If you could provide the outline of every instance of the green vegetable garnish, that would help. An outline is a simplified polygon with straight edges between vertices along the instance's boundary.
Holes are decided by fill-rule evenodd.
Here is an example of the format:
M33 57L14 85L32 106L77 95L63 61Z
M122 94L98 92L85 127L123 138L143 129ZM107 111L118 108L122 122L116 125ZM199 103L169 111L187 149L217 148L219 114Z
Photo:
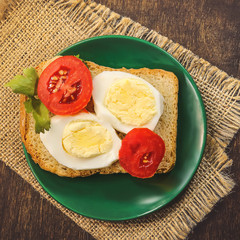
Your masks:
M79 54L75 55L74 56L78 58L85 64L87 68L89 68L85 60L81 59Z
M37 90L38 76L36 71L35 68L31 67L23 70L23 75L17 75L9 82L4 85L6 87L10 87L13 91L15 93L19 93L27 96L28 97L27 101L24 102L26 112L28 113L32 113L35 121L35 132L38 133L43 132L43 134L45 130L49 130L50 126L50 121L49 112L45 105L38 99L35 98L34 95L37 95Z
M36 86L38 78L38 76L36 70L33 68L31 67L23 70L23 75L17 75L9 82L4 85L6 87L10 87L13 91L14 93L18 93L23 94L29 96L34 96L36 92Z
M50 121L49 112L45 105L38 99L34 98L36 97L30 97L25 103L24 101L25 108L27 113L32 113L35 120L35 132L37 133L44 132L44 130L49 130L50 126Z
M81 59L79 54L76 55L73 55L76 57L80 59L81 60L83 59Z

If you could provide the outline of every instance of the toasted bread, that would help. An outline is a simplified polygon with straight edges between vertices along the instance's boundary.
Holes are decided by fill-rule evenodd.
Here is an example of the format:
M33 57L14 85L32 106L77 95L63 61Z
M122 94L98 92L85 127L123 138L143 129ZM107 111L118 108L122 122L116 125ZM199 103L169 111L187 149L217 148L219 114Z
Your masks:
M119 69L115 69L98 65L92 62L87 61L86 63L93 77L104 71L121 71L133 74L138 76L149 82L151 84L164 96L164 111L157 125L154 130L154 132L160 135L165 142L166 150L165 155L158 168L157 173L165 173L170 171L174 167L176 159L176 148L177 128L178 106L178 79L173 73L158 69L150 69L146 68L136 69L129 69L123 68ZM41 141L39 134L36 134L34 128L34 121L32 115L26 113L23 104L27 97L21 96L20 99L20 127L22 139L25 146L35 163L39 164L42 169L49 171L60 176L71 177L79 177L77 176L86 177L98 173L102 174L127 173L120 165L118 160L110 166L102 169L82 170L74 170L64 166L56 161L50 154ZM40 64L36 69L39 75L52 60L50 60ZM92 109L91 102L88 107L90 111Z

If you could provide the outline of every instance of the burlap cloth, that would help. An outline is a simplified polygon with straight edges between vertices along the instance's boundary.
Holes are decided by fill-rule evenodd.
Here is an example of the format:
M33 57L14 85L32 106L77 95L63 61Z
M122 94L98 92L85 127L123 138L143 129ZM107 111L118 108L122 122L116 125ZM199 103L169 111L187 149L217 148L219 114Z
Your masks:
M225 153L225 149L239 128L240 118L240 81L229 76L225 73L178 44L154 31L142 26L128 18L123 17L107 8L92 1L75 0L69 1L47 1L23 0L12 5L5 14L5 18L0 24L0 55L1 63L0 67L1 77L0 91L1 101L1 123L0 127L1 141L0 146L1 160L29 183L43 196L81 227L98 239L137 239L141 238L162 239L184 239L195 225L203 219L206 214L210 212L214 205L231 191L234 186L233 180L227 175L226 170L233 163ZM202 161L195 175L184 193L173 203L147 216L138 219L121 222L107 222L90 219L79 215L67 209L58 203L43 190L28 167L22 148L19 130L19 98L8 89L2 87L4 82L8 81L15 75L21 73L23 68L36 65L42 61L51 57L64 48L76 42L90 37L110 34L129 35L147 40L163 48L179 60L191 75L199 88L206 108L208 128L207 144Z

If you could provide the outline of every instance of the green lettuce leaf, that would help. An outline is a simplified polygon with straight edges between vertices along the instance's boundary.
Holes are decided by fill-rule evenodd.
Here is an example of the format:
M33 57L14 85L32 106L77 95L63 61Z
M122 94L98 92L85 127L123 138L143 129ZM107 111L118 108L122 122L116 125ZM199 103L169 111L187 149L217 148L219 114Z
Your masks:
M35 68L31 67L23 70L23 75L17 75L9 82L4 85L6 87L10 87L13 91L14 93L18 93L23 94L29 96L33 96L36 94L37 88L37 84L38 76L36 71Z
M50 128L50 121L49 112L45 105L38 99L34 98L36 97L30 97L32 98L28 98L28 100L24 102L26 112L28 113L32 113L35 121L35 131L36 133L40 133L40 132L44 133L45 130L49 130Z

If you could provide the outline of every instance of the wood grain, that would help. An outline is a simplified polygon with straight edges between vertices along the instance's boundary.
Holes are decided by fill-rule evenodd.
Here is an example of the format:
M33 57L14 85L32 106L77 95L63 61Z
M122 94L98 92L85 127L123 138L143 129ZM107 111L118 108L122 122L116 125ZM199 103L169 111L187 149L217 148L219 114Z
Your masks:
M239 12L240 2L236 0L219 0L221 1L191 0L187 1L181 0L177 1L159 0L96 0L96 2L103 4L122 15L129 17L145 26L155 30L186 47L234 77L240 77L240 71L239 64L240 56L239 49L240 21ZM0 163L0 239L81 239L90 240L94 239L93 237L81 229L68 218L43 198L28 184L20 177L1 162ZM214 207L213 211L202 222L197 225L189 236L189 240L216 239L220 240L227 239L235 240L240 238L240 206L239 202L240 196L239 186L240 178L240 131L229 146L228 154L233 160L233 165L230 171L238 185L234 188L233 192Z

